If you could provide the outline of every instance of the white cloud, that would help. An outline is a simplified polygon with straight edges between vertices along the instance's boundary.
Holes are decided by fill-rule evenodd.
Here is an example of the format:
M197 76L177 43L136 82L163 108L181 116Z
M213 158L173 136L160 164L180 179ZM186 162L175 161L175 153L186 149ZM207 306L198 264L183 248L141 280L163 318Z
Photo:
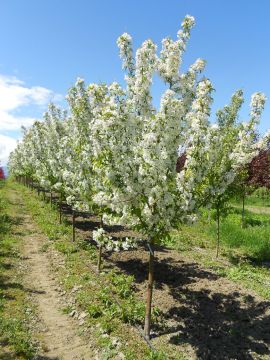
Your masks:
M25 109L22 107L36 107L40 110L50 101L57 101L61 99L61 96L46 88L38 86L28 87L21 81L15 77L6 76L0 74L0 131L7 130L18 130L22 126L30 126L34 122L35 118L29 117L23 115Z
M35 120L37 120L35 118L20 116L13 115L7 112L3 111L0 110L0 131L3 130L17 130L21 128L21 126L30 127Z
M58 101L62 100L62 96L54 93L54 92L46 88L39 86L27 87L24 82L13 76L7 76L0 74L0 162L2 165L6 165L10 152L16 147L17 141L12 137L1 134L1 131L16 131L20 130L21 126L29 127L37 119L33 116L28 116L29 113L41 114L44 110L47 104L51 101Z
M13 138L3 135L0 134L0 163L1 165L5 165L7 164L10 152L14 150L17 144L17 140Z

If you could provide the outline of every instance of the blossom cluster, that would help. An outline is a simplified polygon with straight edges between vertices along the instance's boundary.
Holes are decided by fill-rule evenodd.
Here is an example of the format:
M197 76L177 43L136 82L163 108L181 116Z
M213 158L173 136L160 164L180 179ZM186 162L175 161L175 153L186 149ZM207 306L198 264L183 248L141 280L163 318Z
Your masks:
M93 231L93 239L97 244L99 247L103 247L104 248L108 251L113 251L118 252L122 250L126 251L128 250L137 248L139 240L126 237L127 238L119 240L115 240L110 236L109 236L103 228L99 228L99 229Z

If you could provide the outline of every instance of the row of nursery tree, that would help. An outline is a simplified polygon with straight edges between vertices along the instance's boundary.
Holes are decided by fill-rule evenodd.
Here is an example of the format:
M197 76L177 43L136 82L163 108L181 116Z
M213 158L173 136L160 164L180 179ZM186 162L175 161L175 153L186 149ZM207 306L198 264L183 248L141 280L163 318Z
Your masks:
M194 17L186 16L177 35L177 39L164 38L160 53L152 40L145 40L134 55L131 36L125 33L117 40L125 76L126 86L121 86L118 82L86 85L80 78L69 91L67 97L69 108L66 112L51 103L42 121L36 121L31 128L23 130L23 139L11 155L9 163L10 173L15 176L27 176L44 188L58 193L74 210L93 212L100 215L104 224L122 224L137 231L140 237L149 243L149 278L145 322L145 334L149 339L154 271L154 245L164 241L173 228L177 228L184 222L196 220L199 209L205 207L221 210L231 192L232 187L244 176L246 165L262 150L266 148L269 135L259 138L257 129L266 98L262 93L255 93L251 98L249 119L243 123L237 118L243 102L243 93L240 89L233 94L228 105L216 113L216 119L210 119L213 89L211 81L203 76L206 61L198 59L184 72L180 71L183 57L194 21ZM167 88L161 97L159 108L154 107L151 91L153 80L158 75ZM93 232L93 237L100 247L113 250L115 244L102 227ZM176 164L179 157L185 158L177 172ZM123 240L123 248L127 247L127 240Z

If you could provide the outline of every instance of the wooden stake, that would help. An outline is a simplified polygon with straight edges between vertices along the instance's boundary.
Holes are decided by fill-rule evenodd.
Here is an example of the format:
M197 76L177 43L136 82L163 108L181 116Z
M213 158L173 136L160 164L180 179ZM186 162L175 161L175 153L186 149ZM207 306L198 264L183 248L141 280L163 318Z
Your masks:
M147 340L150 340L151 317L152 303L153 288L154 278L154 253L150 246L149 259L149 263L148 282L147 293L146 304L145 323L144 330L144 334Z

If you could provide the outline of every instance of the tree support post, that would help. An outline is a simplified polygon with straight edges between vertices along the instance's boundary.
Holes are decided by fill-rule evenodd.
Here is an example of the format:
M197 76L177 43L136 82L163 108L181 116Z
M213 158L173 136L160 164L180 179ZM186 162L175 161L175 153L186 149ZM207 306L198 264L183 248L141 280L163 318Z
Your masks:
M153 288L154 278L154 252L151 246L153 242L150 242L149 247L149 263L148 282L147 291L146 306L145 319L144 334L147 340L150 340L151 317Z

